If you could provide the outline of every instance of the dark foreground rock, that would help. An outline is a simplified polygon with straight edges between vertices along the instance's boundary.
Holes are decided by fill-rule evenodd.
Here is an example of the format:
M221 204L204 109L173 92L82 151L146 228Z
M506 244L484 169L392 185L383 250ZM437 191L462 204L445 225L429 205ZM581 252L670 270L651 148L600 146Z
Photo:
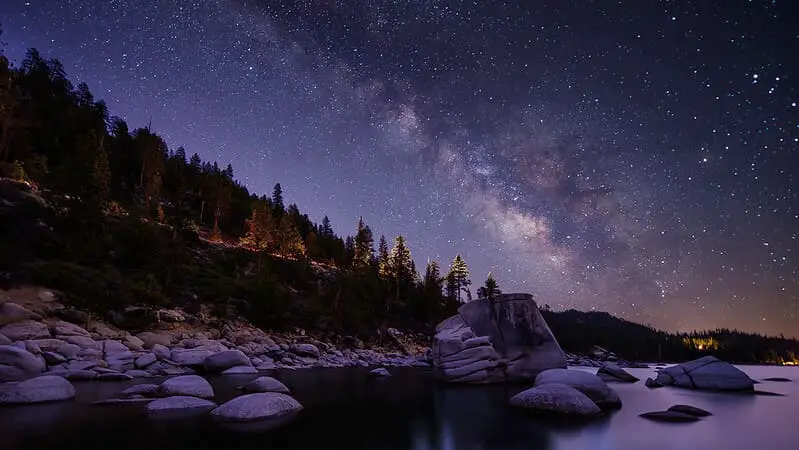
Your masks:
M658 374L655 381L661 384L693 389L720 391L739 391L754 392L754 381L741 370L726 362L720 360L713 356L708 355L698 359L662 369Z
M703 409L688 405L679 404L670 407L667 411L673 411L691 415L698 417L707 417L713 414Z
M685 422L694 422L700 420L700 418L694 415L684 413L675 411L658 411L654 412L650 412L639 415L640 417L655 421L662 422L680 423Z
M537 413L556 415L584 417L592 417L600 415L603 411L589 398L578 390L566 385L555 383L548 383L522 391L511 398L510 405L514 407Z
M432 349L432 360L437 376L445 381L468 383L494 383L530 380L544 370L567 367L564 354L530 294L506 294L497 296L494 300L480 299L466 303L458 309L458 314L443 321L437 326Z

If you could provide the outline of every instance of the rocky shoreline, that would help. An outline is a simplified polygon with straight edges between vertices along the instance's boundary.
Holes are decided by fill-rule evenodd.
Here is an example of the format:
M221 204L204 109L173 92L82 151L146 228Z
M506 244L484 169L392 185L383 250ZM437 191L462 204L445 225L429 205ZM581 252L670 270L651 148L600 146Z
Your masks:
M34 310L13 302L0 303L0 382L20 381L40 375L57 375L69 380L119 381L145 377L202 374L252 374L275 369L285 369L396 366L428 367L429 351L412 344L403 345L404 335L394 330L391 337L406 351L391 351L378 348L339 348L301 332L291 334L267 333L246 323L228 323L220 330L202 326L196 319L191 326L181 311L162 311L161 328L133 334L97 320L92 320L83 312L63 308L48 290L38 292L39 301ZM356 346L364 346L356 338L348 338ZM418 349L415 355L406 347Z

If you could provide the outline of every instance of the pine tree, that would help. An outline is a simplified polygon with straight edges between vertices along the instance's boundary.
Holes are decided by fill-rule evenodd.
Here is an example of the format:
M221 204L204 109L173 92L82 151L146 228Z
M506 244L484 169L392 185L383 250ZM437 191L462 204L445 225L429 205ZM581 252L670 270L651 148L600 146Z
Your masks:
M298 232L294 223L290 216L285 215L280 219L279 233L280 237L279 244L280 253L286 256L299 256L305 254L305 245L302 238Z
M234 175L233 168L231 164L228 164L226 168L223 172L223 175L230 180L233 180Z
M384 235L381 235L378 248L378 273L380 277L384 279L388 279L391 275L390 257L387 242Z
M447 290L448 296L454 296L459 302L463 302L461 292L466 292L468 297L472 296L467 287L472 283L469 277L468 267L459 253L452 262L450 268L447 278Z
M406 243L405 239L402 235L398 235L394 241L394 245L391 251L389 259L390 263L389 263L391 275L395 280L402 281L412 281L414 277L414 265L409 248Z
M371 230L364 222L362 217L360 216L354 244L354 253L353 266L361 268L368 267L372 262L374 256L373 237Z
M283 197L283 192L280 183L278 183L274 186L272 198L272 203L274 210L275 215L279 218L283 216L285 209Z
M192 167L195 171L199 172L200 169L202 165L202 161L200 157L197 153L194 153L191 157L189 163L190 167Z
M499 289L498 284L494 278L491 272L489 272L486 280L485 281L484 286L480 287L477 292L478 298L482 299L486 299L493 300L495 296L501 294L501 290Z
M329 218L325 215L322 221L322 224L320 230L320 235L323 236L327 237L331 237L334 235Z

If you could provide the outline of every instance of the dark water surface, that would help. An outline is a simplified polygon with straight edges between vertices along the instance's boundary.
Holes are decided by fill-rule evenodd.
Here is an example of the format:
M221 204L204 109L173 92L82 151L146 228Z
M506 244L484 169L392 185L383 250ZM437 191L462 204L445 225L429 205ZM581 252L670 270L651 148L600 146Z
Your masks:
M121 390L138 382L159 382L151 380L120 383L77 383L77 401L45 405L0 408L0 449L83 449L257 450L338 448L347 449L412 449L416 450L589 449L703 449L780 450L799 449L799 368L739 366L753 378L786 377L795 380L791 383L763 382L757 389L787 394L783 397L751 396L709 393L671 388L648 390L642 381L634 384L612 383L624 402L622 410L589 424L571 424L530 417L507 408L508 398L520 390L522 386L453 386L437 384L424 369L390 369L396 375L389 379L369 379L362 369L319 369L272 374L290 388L305 408L293 422L274 430L245 434L227 430L216 425L207 417L185 420L150 420L143 414L143 405L93 406L90 401L114 397ZM691 404L711 411L715 415L691 424L661 424L638 418L639 413L664 409L676 403ZM256 376L246 375L212 379L218 404L239 394L235 388ZM654 372L646 369L629 370L643 380Z

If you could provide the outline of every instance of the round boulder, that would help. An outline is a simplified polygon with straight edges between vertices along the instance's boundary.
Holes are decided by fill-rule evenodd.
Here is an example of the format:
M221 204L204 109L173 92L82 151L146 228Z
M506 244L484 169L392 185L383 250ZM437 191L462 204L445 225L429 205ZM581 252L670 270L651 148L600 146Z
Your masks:
M369 375L373 377L391 377L391 373L385 368L380 367L382 368L377 368L370 371Z
M612 389L598 376L592 373L580 370L560 369L551 369L540 373L535 380L534 386L538 386L550 383L556 383L566 385L578 390L584 394L600 407L604 410L621 408L622 403L617 393Z
M511 406L534 412L569 416L590 417L599 415L603 411L589 398L578 390L566 385L554 383L540 385L523 391L512 397L510 401Z
M197 375L182 375L164 381L158 388L158 395L163 397L176 396L188 396L212 399L214 395L213 389L207 380Z
M243 423L272 419L279 419L301 411L303 407L294 399L286 394L272 392L243 395L233 399L214 409L211 413L215 420L222 422Z
M215 373L222 372L228 369L239 366L250 366L251 363L248 357L240 350L229 350L213 354L206 357L203 362L204 369L208 372Z
M43 361L29 352L14 345L8 345L6 346L0 346L0 382L14 381L18 381L37 376L43 372L45 368Z
M257 393L274 392L286 394L290 393L289 389L281 382L273 377L263 376L253 380L249 383L238 388L245 392L252 393Z
M0 404L28 404L68 400L74 398L75 394L75 389L72 384L63 377L50 375L46 375L15 383L11 383L0 385Z

